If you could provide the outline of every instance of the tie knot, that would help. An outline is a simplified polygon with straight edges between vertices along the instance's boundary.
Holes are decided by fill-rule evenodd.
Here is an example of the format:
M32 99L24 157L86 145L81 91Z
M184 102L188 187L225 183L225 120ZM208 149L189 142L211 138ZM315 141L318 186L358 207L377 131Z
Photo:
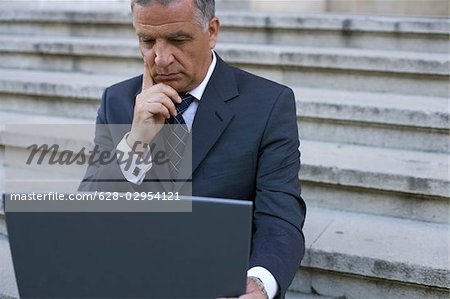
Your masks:
M194 98L192 95L188 94L180 94L181 99L182 97L182 102L178 104L175 104L175 107L177 111L177 113L182 114L190 105L193 102Z

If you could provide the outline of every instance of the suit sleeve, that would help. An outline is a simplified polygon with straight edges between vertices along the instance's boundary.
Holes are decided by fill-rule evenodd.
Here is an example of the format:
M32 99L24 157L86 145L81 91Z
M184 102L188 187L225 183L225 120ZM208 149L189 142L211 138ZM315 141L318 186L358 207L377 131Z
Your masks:
M88 167L84 177L79 187L79 191L111 191L126 192L134 190L130 183L124 177L116 158L116 145L113 140L111 131L117 132L121 125L114 125L108 124L107 116L108 92L108 88L103 93L100 107L98 111L95 130L94 149L94 153L89 160Z
M252 240L252 250L250 258L250 267L261 266L270 271L278 282L280 298L283 298L299 267L305 251L304 238L302 229L306 213L306 206L300 194L300 185L298 177L300 166L300 160L299 143L294 95L291 89L286 88L280 94L273 107L265 129L260 147L256 183L256 192L254 218L254 232Z

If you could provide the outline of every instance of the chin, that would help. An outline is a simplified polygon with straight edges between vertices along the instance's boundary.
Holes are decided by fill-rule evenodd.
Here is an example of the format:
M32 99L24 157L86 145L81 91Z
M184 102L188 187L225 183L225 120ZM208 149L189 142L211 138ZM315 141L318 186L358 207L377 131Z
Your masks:
M190 91L190 90L185 84L181 84L181 82L174 81L166 82L165 83L174 89L179 93Z
M180 92L180 89L181 87L179 83L175 81L166 81L168 82L163 82L174 89L178 92Z

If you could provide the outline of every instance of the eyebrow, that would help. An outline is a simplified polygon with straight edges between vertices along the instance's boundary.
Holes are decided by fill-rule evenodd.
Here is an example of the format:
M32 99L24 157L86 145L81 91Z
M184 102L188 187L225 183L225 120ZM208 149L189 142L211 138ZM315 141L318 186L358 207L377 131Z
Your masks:
M137 36L140 38L153 38L153 36L143 33L137 33Z
M179 31L178 31L174 33L169 34L168 33L167 38L171 39L169 38L185 37L192 38L192 35L188 33L181 30Z
M181 37L183 37L192 38L193 36L189 33L188 33L181 30L174 33L171 33L164 37L170 39ZM141 38L151 39L155 38L153 36L145 33L137 33L137 36Z

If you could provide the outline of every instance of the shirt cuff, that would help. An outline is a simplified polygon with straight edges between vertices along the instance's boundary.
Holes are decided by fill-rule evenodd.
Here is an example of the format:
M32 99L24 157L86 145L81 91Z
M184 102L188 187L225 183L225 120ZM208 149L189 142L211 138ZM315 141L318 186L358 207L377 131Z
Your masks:
M143 181L147 172L151 169L152 165L152 159L150 151L147 147L146 151L142 154L139 154L132 151L126 140L130 132L127 132L117 146L116 149L116 158L122 173L127 181L135 184L140 185Z
M274 277L268 270L263 267L259 266L255 266L248 270L247 275L248 276L253 276L259 278L263 283L266 291L268 295L269 299L273 299L277 293L278 291L278 285Z

